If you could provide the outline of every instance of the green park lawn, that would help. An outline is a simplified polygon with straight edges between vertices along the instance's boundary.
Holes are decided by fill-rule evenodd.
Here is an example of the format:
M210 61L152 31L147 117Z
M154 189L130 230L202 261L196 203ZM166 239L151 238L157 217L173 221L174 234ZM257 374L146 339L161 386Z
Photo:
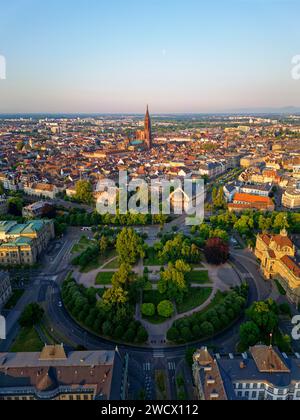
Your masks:
M120 259L116 258L109 263L102 268L106 269L118 269L120 266L119 260Z
M72 254L76 254L84 252L89 246L91 246L95 245L96 242L94 240L90 240L85 236L83 235L80 239L78 243L74 245L71 252Z
M6 304L4 309L7 310L12 310L17 304L20 299L23 295L24 294L24 290L22 289L17 289L19 290L14 290L12 295Z
M191 289L190 289L188 294L184 299L182 303L178 304L177 305L177 309L179 314L185 313L198 307L205 303L211 295L213 290L212 288L193 288Z
M96 270L104 265L106 261L110 260L111 259L116 256L116 252L117 251L113 250L106 255L107 256L100 256L99 254L99 257L89 263L85 268L80 270L81 273L88 273L91 271ZM104 268L109 269L111 268L107 266Z
M102 272L98 274L96 278L96 285L110 285L112 281L112 278L114 274L114 272Z
M40 339L39 336L34 328L34 327L30 328L22 328L19 333L10 350L10 351L14 353L21 352L39 352L43 349L44 345Z
M206 271L193 271L189 273L188 272L187 279L188 281L193 284L201 284L199 285L207 284L211 283L208 271L204 270Z

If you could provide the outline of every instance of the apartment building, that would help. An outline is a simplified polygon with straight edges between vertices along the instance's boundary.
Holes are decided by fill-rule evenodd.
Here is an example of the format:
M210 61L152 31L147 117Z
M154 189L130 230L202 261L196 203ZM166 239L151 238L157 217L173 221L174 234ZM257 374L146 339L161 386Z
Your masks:
M289 357L285 354L281 354L276 348L259 345L250 348L250 352L239 355L233 355L233 354L222 356L218 354L213 355L205 348L198 350L194 355L194 361L193 370L196 389L199 400L274 400L278 401L282 400L300 400L300 364L299 355Z
M66 353L62 345L46 346L40 353L0 353L0 400L96 400L125 400L127 392L128 381L127 377L128 365L128 356L123 356L117 351L95 351Z

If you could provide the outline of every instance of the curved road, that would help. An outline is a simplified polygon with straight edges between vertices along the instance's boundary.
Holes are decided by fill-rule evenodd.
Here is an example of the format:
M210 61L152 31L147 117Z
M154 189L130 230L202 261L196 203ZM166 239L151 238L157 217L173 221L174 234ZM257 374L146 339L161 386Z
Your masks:
M110 350L115 349L116 343L97 336L85 330L76 323L70 316L64 307L60 308L59 303L61 300L60 288L58 282L52 282L50 286L49 295L46 311L55 331L65 337L72 342L90 349L102 349ZM208 346L217 347L225 351L234 352L234 347L238 338L239 328L245 319L244 315L232 328L218 335L211 340L205 342L201 341L193 344L177 346L157 348L132 346L128 345L118 345L119 349L132 353L154 354L157 351L174 355L184 355L187 347L200 347L204 345ZM253 277L246 267L240 262L237 263L233 257L232 262L243 281L246 280L250 286L249 293L249 300L248 304L258 300L259 295L257 285L253 279ZM65 278L65 272L62 272L60 277ZM243 280L241 274L247 276Z

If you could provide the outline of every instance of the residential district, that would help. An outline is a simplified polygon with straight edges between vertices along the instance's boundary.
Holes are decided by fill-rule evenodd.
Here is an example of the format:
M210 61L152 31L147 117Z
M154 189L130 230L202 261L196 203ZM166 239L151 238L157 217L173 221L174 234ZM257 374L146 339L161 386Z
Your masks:
M300 115L151 115L148 106L145 115L44 116L4 116L0 118L0 314L0 400L6 400L300 400L300 335L296 317L300 315ZM99 181L109 179L118 184L120 170L127 172L129 180L141 179L153 186L164 180L205 182L205 218L195 226L185 224L186 214L175 214L174 206L194 200L179 187L169 193L170 214L130 213L98 214L95 203L105 192L98 190Z

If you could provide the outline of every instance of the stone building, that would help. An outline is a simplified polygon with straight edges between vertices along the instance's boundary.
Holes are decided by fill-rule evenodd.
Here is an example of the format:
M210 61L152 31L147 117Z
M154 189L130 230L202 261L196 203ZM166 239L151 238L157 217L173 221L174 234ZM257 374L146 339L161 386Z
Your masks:
M299 305L300 301L300 267L295 246L284 228L279 235L269 235L265 233L258 235L256 244L255 255L261 262L261 268L265 277L268 279L277 279L285 290L288 298L294 304Z

